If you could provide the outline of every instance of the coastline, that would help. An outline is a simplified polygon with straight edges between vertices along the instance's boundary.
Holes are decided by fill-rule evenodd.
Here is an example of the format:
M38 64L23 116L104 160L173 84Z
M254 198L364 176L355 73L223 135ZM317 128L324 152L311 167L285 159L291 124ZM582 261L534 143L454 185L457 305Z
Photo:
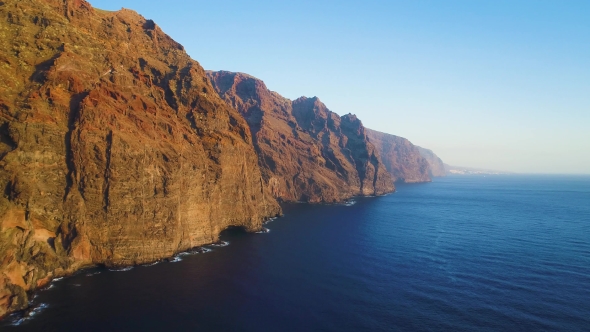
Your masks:
M213 246L217 243L220 243L220 234L224 231L231 228L239 228L248 233L256 233L264 230L264 225L270 221L283 216L282 210L277 214L266 217L261 221L257 227L251 228L244 225L239 225L235 226L231 225L219 231L215 237L216 241L209 241L176 250L172 253L164 253L151 259L139 260L131 264L114 261L107 261L99 263L88 263L73 261L68 268L58 268L53 270L49 270L46 277L37 281L36 285L27 290L12 295L21 305L18 309L14 310L7 309L0 317L0 321L4 321L13 315L30 311L36 309L31 305L38 292L50 287L54 281L73 276L93 268L104 268L112 271L119 270L129 269L140 266L145 266L154 265L161 262L172 262L180 255L184 253L188 254L202 252L204 247L209 246Z
M21 315L25 317L30 314L36 314L36 308L33 302L38 293L52 287L53 282L80 274L86 271L98 268L103 268L112 271L123 271L137 267L144 266L149 266L167 262L175 262L179 261L179 256L189 255L208 252L206 246L214 246L221 241L219 238L222 232L232 228L239 228L250 234L263 233L267 233L268 229L262 227L266 224L283 216L282 211L280 214L267 218L261 222L260 227L256 229L248 229L243 226L230 226L220 231L217 235L217 240L213 242L209 242L201 244L188 248L182 249L170 255L163 255L161 257L132 264L120 264L108 262L86 265L72 266L72 270L61 270L45 280L35 288L26 292L27 306L18 310L8 311L2 316L0 316L0 321L4 321L15 315ZM390 192L373 195L354 195L337 202L282 202L286 204L304 204L315 205L338 206L351 206L356 204L356 199L363 198L371 198L387 196L396 193L396 187ZM418 182L416 183L404 183L410 185L429 182Z

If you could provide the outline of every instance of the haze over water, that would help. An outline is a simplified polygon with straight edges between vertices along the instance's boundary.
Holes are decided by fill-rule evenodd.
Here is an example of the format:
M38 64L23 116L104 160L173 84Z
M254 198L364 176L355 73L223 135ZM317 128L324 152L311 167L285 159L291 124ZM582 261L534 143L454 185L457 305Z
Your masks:
M2 325L8 331L45 330L83 330L87 331L138 330L300 331L309 330L347 331L370 330L425 331L430 330L477 331L583 331L590 327L590 177L557 176L452 176L427 184L398 186L398 192L389 196L357 199L352 206L293 204L284 205L285 216L269 223L267 234L225 233L222 239L230 242L230 246L213 248L211 252L182 257L182 261L134 268L126 272L114 272L103 269L89 270L53 283L53 288L40 292L35 302L44 306L32 319L22 321L19 326Z

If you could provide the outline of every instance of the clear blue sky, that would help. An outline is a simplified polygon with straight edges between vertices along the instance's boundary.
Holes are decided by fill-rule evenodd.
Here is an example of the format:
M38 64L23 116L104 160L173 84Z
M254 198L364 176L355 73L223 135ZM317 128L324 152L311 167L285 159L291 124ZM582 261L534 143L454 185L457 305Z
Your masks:
M207 69L245 72L262 79L270 89L292 99L302 96L317 96L338 114L355 113L367 127L405 137L418 145L432 149L448 164L521 172L546 173L590 173L590 1L546 0L522 1L513 0L351 1L206 1L90 0L95 7L110 10L130 8L155 21L168 34L183 45L191 56Z

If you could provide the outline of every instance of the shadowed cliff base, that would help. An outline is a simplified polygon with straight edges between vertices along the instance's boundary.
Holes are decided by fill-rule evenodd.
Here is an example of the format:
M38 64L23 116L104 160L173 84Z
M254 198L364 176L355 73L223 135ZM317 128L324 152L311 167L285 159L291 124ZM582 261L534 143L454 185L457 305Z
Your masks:
M282 212L276 200L353 204L350 197L383 195L394 191L393 181L415 182L407 169L401 177L388 170L361 121L353 114L340 116L329 110L317 97L289 100L267 89L263 82L243 73L207 72L184 52L184 48L162 32L156 23L126 9L111 12L96 10L83 0L12 0L0 2L0 19L8 23L0 26L0 61L7 68L0 78L0 184L4 190L0 202L0 316L28 307L31 294L54 279L90 266L125 267L178 259L178 254L199 250L204 244L218 243L220 232L236 228L251 232L269 232L261 224Z
M245 234L249 233L247 229L242 226L229 226L221 232L219 236L221 237L230 235Z
M302 97L292 101L268 89L263 81L246 74L223 71L214 72L208 71L207 73L215 89L226 102L240 112L246 120L253 134L253 139L265 184L276 198L289 202L302 201L316 203L343 202L354 196L380 195L394 191L393 181L382 162L378 152L368 139L361 121L351 114L342 117L331 111L316 97L310 98Z
M4 192L0 200L0 315L27 307L31 292L46 285L54 278L66 275L84 267L102 264L111 267L149 263L207 243L216 242L221 231L232 224L250 231L261 231L263 221L281 212L260 171L249 128L242 116L220 99L209 82L202 67L185 53L183 47L168 36L154 23L129 10L110 12L93 9L89 3L79 0L5 0L0 7L0 63L3 67L0 79L0 185Z

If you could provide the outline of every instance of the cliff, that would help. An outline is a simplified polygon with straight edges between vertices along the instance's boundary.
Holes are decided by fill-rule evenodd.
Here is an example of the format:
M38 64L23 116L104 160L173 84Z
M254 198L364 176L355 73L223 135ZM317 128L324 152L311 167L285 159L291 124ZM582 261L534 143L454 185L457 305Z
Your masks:
M396 182L410 183L431 182L429 162L421 155L418 147L414 145L408 140L402 137L367 129L367 135L372 143L377 148L388 171Z
M444 177L447 173L445 165L441 159L431 150L416 146L421 155L425 158L429 165L430 169L430 175L434 177Z
M163 33L155 23L129 10L110 12L94 9L84 0L5 0L0 2L0 183L3 192L0 201L0 315L26 307L30 292L45 285L53 278L68 274L84 266L100 264L111 266L147 263L199 245L216 241L220 232L229 226L241 226L248 230L259 230L264 219L279 214L280 209L262 177L249 128L244 119L221 99L210 84L202 67L185 53L182 46Z
M367 138L364 126L354 115L346 115L341 117L327 108L318 98L302 98L292 101L268 89L263 81L246 74L221 71L207 73L219 95L243 115L250 127L265 183L275 196L285 201L339 202L356 195L378 195L394 191L393 181L386 170L377 151Z

